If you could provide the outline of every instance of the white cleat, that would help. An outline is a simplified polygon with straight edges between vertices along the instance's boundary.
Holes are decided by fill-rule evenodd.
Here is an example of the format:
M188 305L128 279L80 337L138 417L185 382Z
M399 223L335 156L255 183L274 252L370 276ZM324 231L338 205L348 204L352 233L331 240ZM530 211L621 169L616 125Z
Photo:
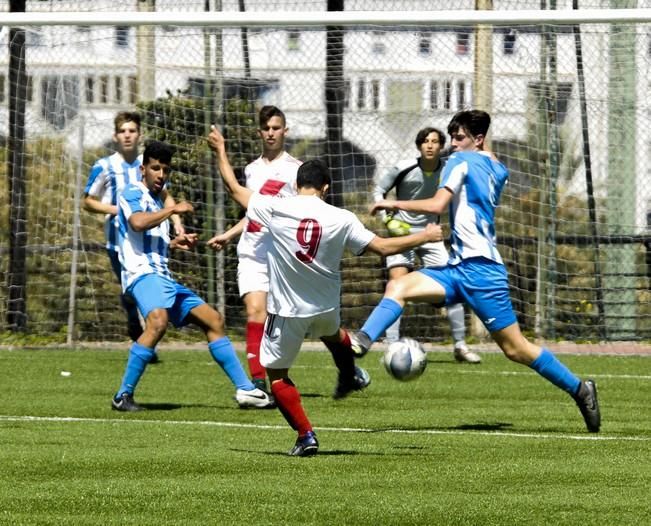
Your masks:
M274 398L260 389L257 388L249 391L241 389L236 389L235 399L240 408L257 408L262 409L273 408L276 406Z
M464 362L473 364L477 364L481 363L481 359L479 355L469 349L467 345L463 342L456 342L454 349L454 358L459 362Z

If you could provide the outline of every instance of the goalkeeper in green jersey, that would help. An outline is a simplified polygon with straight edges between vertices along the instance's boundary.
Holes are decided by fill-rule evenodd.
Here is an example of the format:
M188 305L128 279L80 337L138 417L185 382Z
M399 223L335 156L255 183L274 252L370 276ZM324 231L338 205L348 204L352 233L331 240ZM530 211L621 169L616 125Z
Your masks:
M440 156L445 143L445 136L443 132L433 127L427 127L417 132L415 144L420 153L419 157L401 161L376 178L373 194L374 202L383 200L390 191L394 188L399 201L431 198L437 191L444 161ZM395 280L415 269L417 256L422 267L444 267L448 261L448 253L443 241L424 244L414 249L385 258L390 280ZM401 210L391 214L383 211L379 214L391 236L400 236L420 231L429 223L439 223L439 216L427 214L406 212ZM454 342L454 358L461 362L480 363L480 356L469 349L465 342L465 328L464 309L462 303L448 306L447 313ZM400 336L400 318L386 331L386 341L396 341Z

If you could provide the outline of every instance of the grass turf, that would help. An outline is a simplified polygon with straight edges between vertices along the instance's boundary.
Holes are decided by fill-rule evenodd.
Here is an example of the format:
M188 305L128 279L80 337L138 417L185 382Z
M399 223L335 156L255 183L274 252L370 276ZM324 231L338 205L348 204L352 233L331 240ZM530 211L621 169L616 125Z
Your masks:
M3 392L0 422L0 524L321 524L325 525L396 524L500 525L505 524L645 524L651 515L651 381L649 356L560 356L578 375L597 379L603 418L601 434L589 435L572 400L529 370L495 354L485 354L479 367L454 363L451 353L430 353L428 367L421 379L406 384L393 380L382 370L378 353L372 352L359 363L370 371L373 381L367 390L335 403L330 397L337 375L327 352L303 352L291 372L322 445L317 457L304 459L285 456L296 438L277 410L238 410L232 399L233 389L206 351L163 351L161 364L149 367L135 396L148 410L134 415L111 412L109 403L122 375L127 352L99 350L0 350L0 383Z

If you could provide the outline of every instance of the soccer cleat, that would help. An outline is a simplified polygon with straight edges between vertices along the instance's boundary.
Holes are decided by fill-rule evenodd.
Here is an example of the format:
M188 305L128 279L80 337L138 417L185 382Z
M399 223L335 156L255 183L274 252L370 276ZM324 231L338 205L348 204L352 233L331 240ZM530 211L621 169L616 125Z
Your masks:
M112 399L111 405L113 410L124 412L136 412L144 409L134 401L133 394L125 392L121 395Z
M351 344L351 348L354 355L359 358L363 357L368 351L373 343L367 334L361 331L349 333Z
M265 393L269 394L270 391L267 387L266 380L263 378L255 378L251 380L255 387L260 390L265 392Z
M599 432L601 419L599 406L597 396L597 391L595 383L591 378L581 382L578 393L573 396L581 412L589 432L595 433Z
M480 356L476 353L470 350L467 345L463 342L456 342L454 349L454 358L459 362L464 362L474 364L479 364L481 360Z
M235 399L240 408L258 408L260 409L275 408L275 400L270 395L258 388L249 391L241 389L236 389Z
M298 456L302 457L313 456L317 454L319 445L316 436L313 431L308 431L303 437L299 436L297 439L295 444L288 454L291 456Z
M333 394L333 398L336 400L346 398L352 391L359 391L365 389L371 382L370 376L366 370L355 365L355 374L352 381L344 381L340 372L338 381Z

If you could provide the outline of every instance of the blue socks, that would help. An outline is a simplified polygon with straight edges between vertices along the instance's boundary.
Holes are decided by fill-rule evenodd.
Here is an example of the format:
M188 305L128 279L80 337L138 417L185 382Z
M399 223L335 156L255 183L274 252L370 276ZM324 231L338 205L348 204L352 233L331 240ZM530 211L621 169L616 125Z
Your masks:
M383 298L380 302L374 309L360 330L370 337L371 342L377 341L388 328L401 316L403 309L396 301L388 298Z
M210 352L215 361L219 364L236 388L249 391L255 389L255 387L246 374L242 366L228 337L225 336L209 343L208 346Z
M542 348L542 351L539 357L531 363L530 367L553 384L567 392L571 395L577 394L581 384L580 380L546 348Z
M119 398L124 392L133 394L138 383L145 369L151 358L155 353L154 349L151 349L134 342L131 347L122 383L115 397Z

